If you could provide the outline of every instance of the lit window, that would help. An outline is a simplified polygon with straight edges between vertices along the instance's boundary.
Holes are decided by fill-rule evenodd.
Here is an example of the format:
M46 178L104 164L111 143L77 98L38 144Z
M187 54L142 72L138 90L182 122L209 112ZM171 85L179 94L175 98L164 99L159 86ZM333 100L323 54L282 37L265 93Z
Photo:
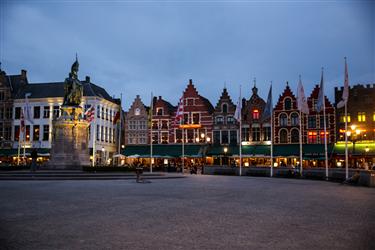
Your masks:
M323 144L325 140L324 132L320 132L320 143L322 143ZM327 142L329 142L329 132L326 132Z
M343 115L340 117L340 121L344 123L345 122L346 122L345 116ZM347 122L351 122L350 114L348 114L347 117Z
M365 122L366 120L366 116L365 112L358 112L358 122Z
M373 114L373 121L375 121L375 111Z
M308 132L308 143L310 144L317 143L317 132Z
M253 113L253 119L255 120L259 119L259 110L258 109L254 109L252 115Z

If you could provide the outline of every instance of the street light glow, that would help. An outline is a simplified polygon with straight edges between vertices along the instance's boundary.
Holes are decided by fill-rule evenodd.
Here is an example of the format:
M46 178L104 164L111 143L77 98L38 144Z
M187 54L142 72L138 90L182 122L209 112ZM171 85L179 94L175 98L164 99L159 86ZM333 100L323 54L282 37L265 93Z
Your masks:
M228 149L227 147L224 147L224 153L227 153Z

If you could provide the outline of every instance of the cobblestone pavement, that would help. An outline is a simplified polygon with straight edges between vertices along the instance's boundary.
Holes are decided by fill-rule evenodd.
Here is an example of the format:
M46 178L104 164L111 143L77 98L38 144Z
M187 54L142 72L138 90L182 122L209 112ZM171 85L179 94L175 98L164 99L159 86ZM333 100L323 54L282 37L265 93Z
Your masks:
M137 183L133 180L83 181L0 181L0 249L243 249L375 249L375 188L344 186L336 183L317 181L270 178L215 176L188 176L188 178L176 179L151 180L151 183Z

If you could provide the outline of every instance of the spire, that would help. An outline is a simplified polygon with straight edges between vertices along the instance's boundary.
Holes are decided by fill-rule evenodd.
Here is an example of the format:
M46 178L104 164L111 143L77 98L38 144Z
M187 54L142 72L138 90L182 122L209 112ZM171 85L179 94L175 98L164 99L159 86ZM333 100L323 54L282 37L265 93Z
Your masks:
M258 90L256 86L256 79L254 76L254 85L252 89L253 95L257 95L257 92Z
M226 81L224 81L224 89L226 89Z

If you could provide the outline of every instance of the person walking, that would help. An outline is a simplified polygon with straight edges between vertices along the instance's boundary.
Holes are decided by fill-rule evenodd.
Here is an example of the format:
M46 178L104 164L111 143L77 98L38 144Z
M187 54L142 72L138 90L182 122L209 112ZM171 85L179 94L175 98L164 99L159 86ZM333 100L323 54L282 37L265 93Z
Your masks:
M34 172L36 171L37 166L37 162L38 154L36 149L34 148L31 153L32 162L31 163L31 171Z

